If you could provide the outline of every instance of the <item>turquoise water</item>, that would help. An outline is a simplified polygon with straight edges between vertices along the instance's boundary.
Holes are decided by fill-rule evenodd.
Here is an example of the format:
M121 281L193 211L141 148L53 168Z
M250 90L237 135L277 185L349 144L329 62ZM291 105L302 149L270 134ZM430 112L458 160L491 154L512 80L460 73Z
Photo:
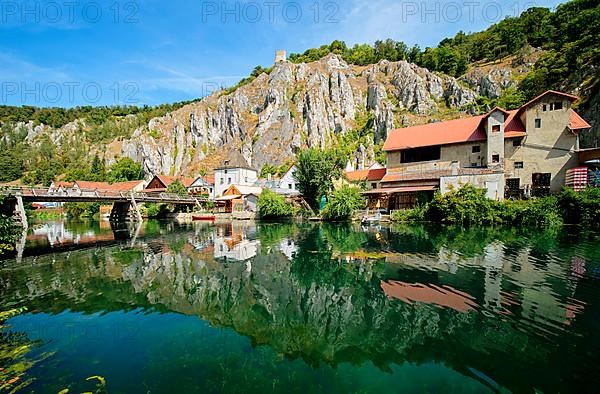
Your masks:
M27 344L28 350L21 359L28 366L19 380L29 382L23 392L93 391L98 381L85 378L101 375L107 392L301 392L593 392L600 382L600 236L573 228L551 232L499 229L471 229L416 227L370 227L312 224L197 224L149 223L140 229L120 229L58 222L31 233L23 258L0 262L0 310L25 307L26 311L6 321L0 349ZM9 363L0 356L1 369Z

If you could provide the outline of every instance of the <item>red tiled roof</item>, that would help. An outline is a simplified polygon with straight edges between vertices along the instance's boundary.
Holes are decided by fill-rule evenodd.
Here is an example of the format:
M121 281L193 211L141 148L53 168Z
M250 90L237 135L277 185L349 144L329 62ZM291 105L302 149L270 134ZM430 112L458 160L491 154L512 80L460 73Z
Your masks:
M576 111L572 110L571 111L569 126L570 131L571 130L575 130L586 129L591 128L591 125L582 118Z
M215 176L213 175L207 175L203 177L204 181L210 185L214 185L215 183Z
M389 134L384 146L384 151L389 151L437 145L444 145L458 143L486 141L486 134L484 130L481 126L482 120L489 116L493 112L497 110L501 111L508 115L505 119L505 138L521 137L525 136L525 129L521 121L517 115L519 110L506 111L500 108L496 108L487 114L441 122L431 123L423 125L404 128L394 130Z
M384 145L384 150L389 151L428 146L485 140L485 134L479 126L485 115L452 120L444 122L439 122L393 130L389 134Z
M120 191L130 191L141 184L144 181L136 181L120 182L112 184L105 182L76 181L75 183L79 186L80 189L85 190L113 191L119 192Z
M110 185L106 182L102 182L82 181L77 181L75 182L81 190L109 190Z
M107 190L116 191L130 191L134 189L144 182L142 181L129 181L125 182L120 182L108 185L109 189Z
M387 168L381 168L379 169L371 169L352 171L345 174L347 179L352 182L365 181L379 181L385 176Z

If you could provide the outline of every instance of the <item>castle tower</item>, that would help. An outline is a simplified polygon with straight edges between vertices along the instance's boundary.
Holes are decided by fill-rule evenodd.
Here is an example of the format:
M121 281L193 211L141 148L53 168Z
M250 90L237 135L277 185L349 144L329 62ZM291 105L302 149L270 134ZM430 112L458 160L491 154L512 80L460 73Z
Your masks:
M286 50L277 50L276 53L275 63L283 62L287 61L287 55Z

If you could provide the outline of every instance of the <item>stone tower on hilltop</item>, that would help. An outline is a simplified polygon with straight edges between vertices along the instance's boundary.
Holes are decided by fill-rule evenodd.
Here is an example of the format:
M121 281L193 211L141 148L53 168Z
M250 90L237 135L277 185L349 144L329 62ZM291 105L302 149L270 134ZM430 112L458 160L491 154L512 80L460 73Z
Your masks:
M276 53L275 63L283 62L287 61L287 55L286 50L277 50Z

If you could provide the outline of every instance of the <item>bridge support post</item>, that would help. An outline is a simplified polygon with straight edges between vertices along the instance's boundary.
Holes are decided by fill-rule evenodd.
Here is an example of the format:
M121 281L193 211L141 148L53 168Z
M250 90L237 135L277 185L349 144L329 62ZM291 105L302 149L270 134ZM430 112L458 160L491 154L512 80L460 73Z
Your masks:
M131 207L131 202L115 202L113 205L110 216L110 221L117 222L121 222L128 221Z
M135 199L132 194L130 201L116 202L113 205L112 212L111 210L110 220L116 222L122 222L126 221L141 222L143 219L137 203Z
M28 230L28 225L26 213L22 197L19 193L15 196L9 196L5 198L2 202L0 206L0 210L4 215L13 217L17 225L20 225L24 230Z
M143 218L139 209L139 207L137 203L133 194L132 192L131 197L131 205L134 211L134 221L141 222L143 221Z

